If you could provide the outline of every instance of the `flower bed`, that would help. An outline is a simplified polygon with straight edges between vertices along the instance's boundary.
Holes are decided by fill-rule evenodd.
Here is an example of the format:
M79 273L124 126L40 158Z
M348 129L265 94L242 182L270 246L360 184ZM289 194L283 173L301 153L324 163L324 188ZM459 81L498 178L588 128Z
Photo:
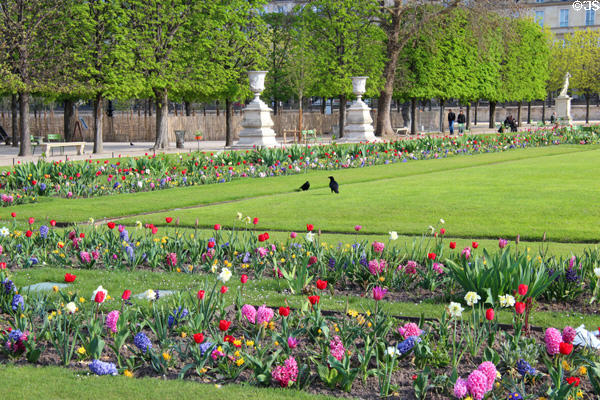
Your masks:
M66 198L89 197L120 193L151 191L179 187L225 182L241 178L260 178L301 173L307 170L329 170L343 168L355 168L415 160L442 158L452 155L508 151L512 149L567 144L598 144L597 126L592 132L574 133L565 128L559 130L543 128L514 135L502 134L486 136L426 137L378 143L364 143L352 145L323 145L303 147L298 146L282 149L263 149L243 152L209 153L192 153L176 156L159 156L149 155L133 158L124 158L117 161L55 162L39 161L35 163L18 164L14 169L3 171L0 177L0 188L6 191L0 198L2 207L34 201L40 196L58 196Z

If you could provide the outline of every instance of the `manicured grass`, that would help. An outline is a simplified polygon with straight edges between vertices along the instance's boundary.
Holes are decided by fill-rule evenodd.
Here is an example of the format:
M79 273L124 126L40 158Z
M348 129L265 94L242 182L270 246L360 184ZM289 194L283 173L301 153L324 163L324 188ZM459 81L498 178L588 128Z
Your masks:
M220 386L189 381L167 380L152 378L131 379L123 376L90 376L67 369L58 367L45 367L0 365L0 391L3 399L17 400L22 399L69 399L78 400L89 399L94 400L101 399L105 400L140 399L144 400L225 399L267 400L290 399L298 400L321 399L333 399L333 397L321 396L290 389L264 388L242 385L228 385ZM29 384L36 381L40 384Z
M189 292L194 293L208 282L208 286L212 287L215 277L203 274L189 274L172 272L81 270L73 270L78 279L64 292L72 293L85 298L88 305L92 292L101 284L113 298L104 306L106 310L120 307L120 295L126 289L132 290L133 294L139 294L148 289L172 290L184 293ZM286 286L284 280L263 279L259 281L250 280L246 285L244 293L244 302L257 305L266 304L272 307L278 307L287 303L292 307L299 309L307 300L306 296L285 293ZM584 324L591 329L600 326L600 316L583 314L575 312L534 312L530 320L533 325L545 327L569 325L576 326ZM422 314L429 318L437 318L441 316L446 304L437 304L432 300L422 302L397 302L381 301L381 309L394 315L413 317L418 317ZM347 307L362 312L375 309L375 304L370 295L363 297L354 295L344 296L332 296L323 292L320 304L323 309L345 312ZM48 267L16 271L13 276L15 282L18 287L40 282L63 282L65 269ZM241 285L239 281L239 272L227 283L230 289L225 296L226 303L231 305ZM497 310L499 322L511 324L512 319L512 311ZM139 304L144 305L148 304L148 300L134 300ZM174 297L166 296L158 301L170 301Z
M95 219L124 216L133 214L246 199L252 197L285 194L296 197L298 205L309 205L317 194L324 196L327 192L328 176L334 174L342 185L344 197L349 197L346 187L351 184L365 183L381 180L414 176L418 183L432 174L465 169L469 171L477 170L476 167L519 160L536 159L553 155L587 152L595 148L591 146L562 145L557 147L536 148L470 156L460 156L436 160L401 163L364 168L332 171L311 171L304 174L276 177L265 179L241 179L234 182L148 192L81 199L42 198L39 203L11 207L11 211L15 211L19 218L35 217L38 222L54 219L60 222L86 222L91 216ZM386 186L380 186L375 193L381 194L386 193L395 201L403 202L404 187L395 187L394 191L382 190ZM297 193L293 191L307 180L311 180L311 190L306 193ZM359 197L355 197L355 209L362 211L356 204L368 204ZM386 204L378 204L376 209L385 209ZM263 207L270 199L261 199ZM8 209L3 219L10 219ZM181 221L190 225L194 224L195 221ZM209 222L202 220L201 224L208 226ZM444 182L445 186L451 186L451 182ZM233 218L235 213L226 218ZM423 192L423 197L429 193Z
M600 197L600 188L595 182L600 170L600 149L589 147L562 147L527 150L508 153L416 162L410 164L331 172L340 184L340 195L331 194L327 187L318 186L307 192L275 193L285 183L292 187L292 181L298 184L305 178L297 177L281 177L255 186L272 188L272 194L256 198L192 209L171 211L140 217L130 218L125 221L132 224L136 219L162 225L166 216L179 218L181 224L192 226L197 219L204 224L232 225L237 211L261 218L260 229L279 229L302 230L308 222L327 232L351 232L355 225L362 225L364 233L386 233L392 230L408 235L417 235L444 217L448 236L467 238L515 238L518 234L523 239L539 241L546 232L548 240L562 242L598 242L597 226L600 222L600 210L594 200ZM320 183L321 171L305 175L315 183ZM528 158L511 158L516 155L528 155ZM366 172L371 178L366 181L362 179Z

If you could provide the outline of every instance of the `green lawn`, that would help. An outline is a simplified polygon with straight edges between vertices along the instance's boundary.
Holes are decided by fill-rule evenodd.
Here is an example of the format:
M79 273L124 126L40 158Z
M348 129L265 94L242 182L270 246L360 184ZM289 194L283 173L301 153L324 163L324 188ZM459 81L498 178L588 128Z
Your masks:
M272 400L285 399L303 400L316 399L333 399L333 397L319 396L295 390L272 388L260 388L243 385L233 385L219 386L212 384L204 384L195 382L152 378L133 379L122 376L106 376L102 377L84 374L60 367L40 367L28 366L20 367L0 364L0 391L3 399L17 400L22 399L42 399L52 400L57 399L82 400L86 399L95 400L99 399L108 400L136 399L149 400L219 399Z
M305 178L313 181L316 187L307 192L284 192L284 188L297 186L305 177L284 177L263 182L254 180L252 192L246 197L255 197L259 191L270 188L272 194L261 194L260 197L190 209L178 210L126 219L126 223L134 223L137 219L162 225L166 216L180 218L180 224L192 226L197 218L202 225L222 224L231 225L238 211L261 219L260 229L295 230L301 231L309 222L326 232L352 232L354 225L362 225L364 233L386 233L393 230L406 235L419 235L441 218L445 219L448 236L466 238L515 238L518 234L523 239L540 241L546 231L548 239L558 242L579 242L596 243L598 239L597 227L600 222L600 209L594 200L600 198L600 188L595 181L600 171L600 149L589 147L569 147L535 149L510 153L460 157L356 170L337 171L333 173L340 184L340 195L330 194L323 172L308 173ZM361 179L369 172L370 180Z

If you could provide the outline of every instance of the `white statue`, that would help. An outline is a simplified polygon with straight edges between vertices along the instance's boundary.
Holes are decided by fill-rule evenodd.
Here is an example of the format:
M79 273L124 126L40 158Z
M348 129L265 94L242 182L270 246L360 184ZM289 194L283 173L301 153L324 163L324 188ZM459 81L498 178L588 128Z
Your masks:
M564 97L568 96L567 95L567 91L569 86L569 79L571 76L569 72L567 72L565 76L563 87L559 95L559 96Z

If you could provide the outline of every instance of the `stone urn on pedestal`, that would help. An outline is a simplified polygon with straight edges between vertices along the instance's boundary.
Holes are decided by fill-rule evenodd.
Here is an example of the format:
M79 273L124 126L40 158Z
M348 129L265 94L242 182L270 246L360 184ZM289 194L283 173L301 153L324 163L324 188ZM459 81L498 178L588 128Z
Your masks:
M245 107L243 112L242 129L239 134L239 140L231 147L235 149L246 149L255 147L273 147L278 145L275 133L273 129L274 123L271 117L271 109L260 99L260 95L264 90L265 77L268 71L248 71L250 87L255 96L253 100Z
M366 91L366 81L368 77L352 77L353 93L357 96L357 100L353 103L347 111L346 121L344 129L344 137L338 141L341 143L373 141L379 141L374 134L373 122L368 105L362 101L362 96Z

